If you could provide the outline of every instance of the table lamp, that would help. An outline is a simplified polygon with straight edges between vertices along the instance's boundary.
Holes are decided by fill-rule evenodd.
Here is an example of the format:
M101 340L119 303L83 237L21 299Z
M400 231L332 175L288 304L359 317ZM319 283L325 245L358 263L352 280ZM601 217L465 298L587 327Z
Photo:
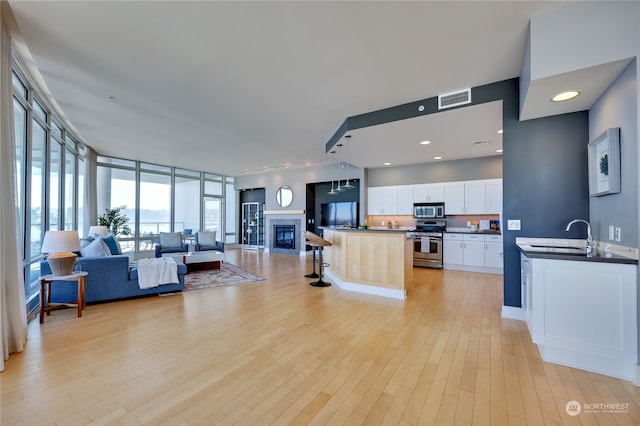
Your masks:
M107 226L90 226L88 231L88 235L93 237L94 235L98 235L104 237L108 236L108 230Z
M46 231L41 251L43 253L49 253L48 259L52 272L54 276L63 276L72 274L77 255L71 251L80 251L79 235L77 231Z

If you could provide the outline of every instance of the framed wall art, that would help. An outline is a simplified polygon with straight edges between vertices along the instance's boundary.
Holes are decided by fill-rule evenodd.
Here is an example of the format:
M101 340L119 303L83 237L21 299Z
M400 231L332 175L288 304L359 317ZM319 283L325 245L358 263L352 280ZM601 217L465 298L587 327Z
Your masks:
M620 192L620 128L610 128L589 143L588 152L589 195L592 197L608 195Z

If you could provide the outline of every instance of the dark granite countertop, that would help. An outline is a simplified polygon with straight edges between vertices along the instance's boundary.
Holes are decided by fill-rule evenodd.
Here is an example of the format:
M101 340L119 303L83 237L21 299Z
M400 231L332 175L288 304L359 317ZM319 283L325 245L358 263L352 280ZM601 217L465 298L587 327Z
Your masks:
M535 258L555 260L583 261L588 262L616 263L621 264L638 264L638 260L632 258L610 253L606 254L605 252L596 249L591 257L586 255L586 248L575 248L543 247L537 246L535 248L527 244L517 244L519 250L529 258Z
M467 230L469 231L450 230L446 230L445 233L451 233L468 234L472 234L493 235L502 235L500 231L490 230L481 230L475 231Z

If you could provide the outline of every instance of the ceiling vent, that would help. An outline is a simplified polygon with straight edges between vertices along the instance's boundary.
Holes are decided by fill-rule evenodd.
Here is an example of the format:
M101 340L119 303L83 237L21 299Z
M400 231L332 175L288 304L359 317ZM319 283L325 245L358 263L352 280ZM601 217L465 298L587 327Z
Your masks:
M472 146L478 147L480 146L484 146L489 144L489 140L480 140L472 142Z
M471 88L470 88L459 91L441 95L438 96L438 108L443 109L452 107L471 103Z

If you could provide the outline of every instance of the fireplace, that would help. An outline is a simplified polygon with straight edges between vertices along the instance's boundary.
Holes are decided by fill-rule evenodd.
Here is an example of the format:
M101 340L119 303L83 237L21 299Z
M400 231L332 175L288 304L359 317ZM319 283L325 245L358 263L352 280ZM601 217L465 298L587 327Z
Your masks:
M295 225L274 225L274 248L280 249L295 250Z
M303 220L295 218L274 218L268 217L266 229L268 233L267 238L269 250L272 253L294 255L299 255L300 247L304 248L303 241Z

